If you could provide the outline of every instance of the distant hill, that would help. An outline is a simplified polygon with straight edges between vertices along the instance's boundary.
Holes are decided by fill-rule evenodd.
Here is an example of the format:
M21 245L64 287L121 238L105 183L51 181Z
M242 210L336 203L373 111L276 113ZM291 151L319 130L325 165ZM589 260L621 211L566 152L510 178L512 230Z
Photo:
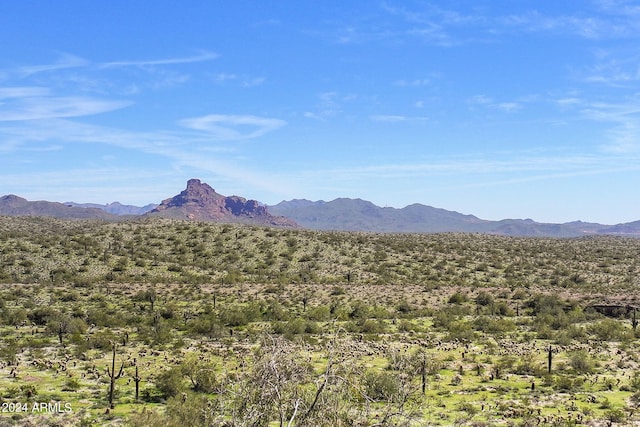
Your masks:
M383 232L418 232L473 231L484 221L472 215L464 215L459 213L418 204L414 204L401 209L386 207L379 207L372 203L361 199L339 198L329 202L320 201L314 202L303 200L285 201L269 207L271 212L294 219L300 225L307 228L322 230L360 231Z
M41 216L71 219L92 219L115 220L117 216L96 208L85 208L70 206L58 202L38 201L29 201L15 195L5 195L0 198L0 215L11 216Z
M64 204L68 206L87 208L96 208L115 215L142 215L154 209L159 205L155 204L150 204L141 207L130 205L125 205L116 201L105 205L89 203L85 203L65 202Z
M254 200L249 200L236 196L227 197L217 193L213 188L197 179L190 179L185 190L173 197L165 200L156 208L145 214L147 216L155 216L204 221L239 223L246 223L287 227L297 227L295 221L287 218L275 216L268 212L267 207Z
M15 195L0 196L0 215L15 216L47 216L60 218L97 219L118 221L128 217L145 216L232 223L242 223L284 227L300 227L318 230L406 233L427 233L450 232L481 233L515 236L544 237L572 237L601 234L640 237L640 221L611 225L607 225L577 221L560 224L541 223L528 219L505 219L497 221L485 220L471 215L420 204L412 204L403 208L381 207L362 199L339 198L328 202L297 199L281 202L273 206L266 206L254 200L250 200L237 196L225 196L218 193L211 187L197 179L190 179L184 191L155 205L140 207L125 205L115 202L106 205L36 201L29 201Z
M413 204L400 209L387 207L380 207L370 202L359 199L339 198L329 202L299 199L281 202L268 208L275 214L285 216L294 220L302 227L322 230L389 232L416 232L420 233L455 232L485 233L516 236L574 237L595 234L616 234L640 237L640 221L612 226L578 221L561 224L538 223L530 219L506 219L498 221L483 220L475 216L419 204Z
M604 234L608 234L631 235L636 235L640 236L640 220L634 222L619 224L599 229L597 233Z

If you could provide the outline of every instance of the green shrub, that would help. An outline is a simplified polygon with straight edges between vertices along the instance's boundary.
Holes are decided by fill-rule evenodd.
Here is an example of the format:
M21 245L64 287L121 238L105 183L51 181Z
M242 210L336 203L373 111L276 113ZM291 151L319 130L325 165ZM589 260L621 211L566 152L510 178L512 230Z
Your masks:
M604 319L589 326L588 329L589 333L594 334L598 340L605 341L621 341L630 335L628 329L624 327L620 321L612 319Z
M457 292L450 296L449 300L448 298L448 303L453 304L460 304L464 303L468 301L468 299L467 295L460 292Z
M55 309L49 306L44 306L42 307L38 307L31 311L28 315L29 320L36 325L41 326L45 325L52 320L60 316L60 313Z
M629 386L632 391L636 392L640 392L640 372L636 370L630 380Z
M360 332L364 333L377 334L383 333L386 331L387 327L383 321L379 320L368 319L360 324Z
M150 410L144 410L129 417L127 424L133 427L186 427L219 426L224 425L220 417L220 409L216 400L205 396L191 393L188 393L184 396L176 396L168 399L166 403L166 410L162 413Z
M622 423L626 421L626 416L625 412L621 409L617 408L613 408L608 410L604 412L604 418L612 423Z
M349 313L349 319L365 319L369 317L370 308L365 302L361 301L354 301L351 305L351 309Z
M339 286L335 286L331 291L330 295L335 296L343 295L346 294L346 290L343 287Z
M480 411L477 407L472 404L468 402L460 402L458 405L457 409L462 412L466 412L469 416L473 416L475 415Z
M233 327L246 325L251 322L257 321L262 317L260 307L255 303L245 305L234 305L221 310L220 315L220 319L223 324Z
M329 307L325 305L318 305L320 306L313 307L307 311L306 316L308 319L318 321L326 321L330 320L331 316L331 312Z
M480 291L482 292L479 292L475 300L476 304L480 306L488 306L493 304L494 303L494 299L492 295L484 291Z
M555 378L553 385L555 389L559 391L570 391L574 390L575 384L573 380L570 376L562 375L560 375Z
M158 375L154 382L156 388L164 398L175 396L186 389L183 379L182 372L180 367L173 367L164 371Z
M189 331L193 334L204 335L211 338L219 338L225 335L226 329L221 323L217 316L211 314L199 316L189 321L188 326Z
M20 307L21 308L9 309L2 309L2 323L6 325L13 326L17 326L27 321L28 317L27 312L24 308Z
M593 369L593 363L590 358L589 354L585 351L581 350L573 352L569 355L570 366L577 372L582 374L591 372Z
M398 396L400 388L400 383L396 374L388 372L371 370L366 372L363 379L364 393L369 399L376 401L382 401L391 402L395 400Z
M468 342L472 341L475 337L473 323L469 321L455 321L450 324L447 329L448 333L446 339L450 341L455 341Z
M180 368L182 375L188 378L191 384L191 388L196 392L211 393L215 392L219 384L215 371L215 367L212 363L199 360L193 353L185 359Z
M62 389L62 391L76 391L80 389L81 385L78 379L74 377L67 378L67 379Z
M474 321L474 327L476 330L491 334L503 334L515 330L516 326L512 320L499 318L493 318L485 316L478 316Z

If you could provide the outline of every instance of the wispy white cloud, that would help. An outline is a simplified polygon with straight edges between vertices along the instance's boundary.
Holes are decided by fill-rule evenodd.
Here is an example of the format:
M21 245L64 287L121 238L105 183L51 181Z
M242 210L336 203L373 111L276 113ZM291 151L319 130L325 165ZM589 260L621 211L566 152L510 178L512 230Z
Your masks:
M317 94L318 100L314 111L308 111L304 113L304 117L319 120L324 120L338 115L343 112L344 106L346 104L351 103L357 100L358 96L354 94L344 94L337 91L328 91Z
M503 31L508 29L527 32L550 33L567 33L576 35L587 38L596 38L600 36L607 27L607 21L595 17L571 15L556 16L546 15L536 10L532 10L521 14L504 16L499 19L499 23L504 25Z
M214 52L202 51L195 55L151 60L113 61L97 63L69 54L62 54L57 61L49 64L20 67L0 70L0 77L4 74L4 80L20 79L22 84L17 84L12 88L5 88L1 95L8 97L46 96L63 90L68 94L79 94L94 93L111 95L116 94L127 96L138 95L145 89L158 90L183 85L191 79L191 75L177 70L171 65L188 64L212 60L218 57ZM259 79L247 81L247 85L256 85L262 83ZM148 75L143 78L136 74L140 69ZM35 85L25 84L21 81L34 81ZM119 73L130 73L124 77Z
M262 85L267 79L263 77L253 77L245 75L240 75L232 73L218 73L213 78L216 83L221 84L229 82L234 82L238 83L241 87L252 87Z
M242 86L245 87L250 87L259 86L263 84L266 80L266 78L262 77L255 77L253 78L247 78L242 81Z
M421 78L417 79L409 80L402 79L394 81L394 85L402 87L416 87L427 86L431 84L432 84L432 79L428 78Z
M456 29L463 27L470 28L483 26L486 18L479 14L465 13L451 9L446 9L430 3L424 4L419 7L411 8L394 4L384 3L381 9L391 16L403 20L404 24L393 31L394 37L402 39L409 37L419 39L426 43L444 47L451 47L469 41L469 35L456 34Z
M594 64L584 68L584 70L578 73L577 79L583 82L615 88L633 88L640 80L640 68L638 64L640 61L640 56L636 49L598 49L594 56Z
M640 15L637 5L622 0L618 1L601 0L586 2L574 11L563 12L549 11L543 6L514 13L502 13L498 10L480 6L463 9L441 7L430 2L411 5L401 5L389 2L382 3L379 10L384 14L366 20L360 17L331 30L325 31L325 34L332 34L335 41L345 44L380 43L395 43L418 40L426 44L443 47L451 47L472 43L493 43L506 36L531 33L563 35L591 40L626 38L637 38L640 31Z
M97 99L86 97L35 97L22 98L13 102L0 104L0 121L14 121L37 120L57 118L63 118L84 116L97 114L124 108L132 103L127 101Z
M471 105L492 105L494 101L493 100L492 98L485 95L475 95L467 99L467 103Z
M325 120L325 118L321 115L320 114L308 111L307 111L303 113L303 117L315 120Z
M56 71L70 68L83 67L89 65L88 61L80 57L65 53L64 52L56 62L49 64L26 66L19 67L17 71L20 76L24 78L36 74L40 73Z
M145 67L163 65L183 64L207 61L213 60L219 57L219 55L215 53L207 51L203 51L196 55L185 57L168 58L152 60L140 60L118 61L106 62L99 65L99 68L133 67Z
M0 187L8 188L29 200L44 200L64 202L70 201L104 203L115 201L126 203L137 204L159 202L170 194L164 187L158 185L158 181L169 182L175 178L175 172L171 170L165 170L118 167L79 167L60 170L44 171L29 171L28 175L17 173L0 175Z
M564 108L579 105L583 103L583 100L577 97L570 96L572 97L565 97L557 99L554 102L559 106Z
M52 88L39 85L37 86L14 86L0 87L0 121L13 121L34 120L92 115L122 108L130 104L129 101L96 98L84 96L56 96ZM51 73L66 68L84 66L88 62L71 55L64 55L61 60L52 65L19 68L24 76L47 71Z
M240 77L236 74L230 73L219 73L214 76L214 81L217 83L223 83L229 81L234 81L238 79Z
M585 1L583 6L571 13L557 14L546 14L537 10L531 10L523 13L498 17L496 22L504 30L512 30L528 32L564 34L591 40L636 39L640 31L640 10L635 1L617 0L595 0L589 2Z
M12 141L12 145L4 147L0 143L0 152L6 147L6 152L25 151L48 142L54 141L68 148L70 144L98 144L122 148L138 154L158 156L168 162L168 171L159 171L154 167L148 168L140 167L136 173L157 177L167 175L173 179L185 173L191 176L216 176L216 182L226 181L235 185L245 184L255 189L261 189L276 194L290 194L291 182L279 178L270 173L263 173L238 162L236 152L228 146L217 146L208 129L201 132L157 130L142 132L81 123L66 119L36 120L28 124L17 123L10 127L0 125L0 141ZM282 121L250 116L227 116L225 120L239 126L261 127L242 134L245 139L248 134L256 134L286 124ZM135 173L126 172L121 168L104 168L101 173L89 174L110 191L118 187L117 182L136 182ZM66 179L71 176L79 177L87 171L81 168L70 170L66 167L63 172L41 172L41 174L51 173L55 179ZM163 190L156 180L151 180L146 187L148 194L141 193L142 197L137 200L148 200L151 193L160 194ZM56 181L43 178L33 182L39 182L41 187L45 187ZM11 181L11 175L0 175L0 187L3 179ZM204 125L206 121L196 121L189 124ZM111 173L117 175L119 179L111 181ZM72 179L65 184L73 187ZM56 193L55 188L49 188L52 194ZM160 195L166 197L166 193Z
M23 87L0 87L0 99L13 98L38 97L46 96L50 94L50 89L45 87L25 86Z
M463 12L450 8L446 8L430 3L425 3L416 8L412 9L405 7L395 5L391 7L388 3L383 5L383 9L393 14L404 17L407 22L418 24L429 24L435 22L445 25L479 25L485 23L488 19L483 15L472 8L469 12Z
M607 143L602 145L601 149L606 152L619 153L640 153L640 98L635 97L621 102L594 102L585 105L581 112L589 120L611 123L612 127L606 131L604 136L607 137Z
M371 120L381 122L395 123L399 122L403 122L407 120L408 119L404 116L398 115L375 115L370 117Z
M284 120L247 115L232 115L212 114L206 116L184 119L179 121L179 124L188 128L205 132L218 140L231 140L250 139L258 137L278 129L286 125Z
M549 180L577 176L595 175L628 171L640 171L640 158L631 156L622 157L613 154L607 155L598 154L578 155L546 155L536 156L526 153L512 153L510 158L496 159L484 153L473 158L458 158L454 157L426 162L383 164L355 167L307 171L299 172L300 180L313 180L320 176L335 183L343 183L372 182L378 180L398 180L402 182L407 179L418 180L451 177L466 183L461 185L482 186L494 186L522 182ZM499 157L500 153L493 153L494 157Z
M508 112L514 112L519 110L522 109L522 105L516 102L503 102L497 104L497 108L503 111Z
M512 113L520 110L524 107L522 101L507 101L499 102L488 96L484 95L476 95L467 99L467 104L472 108L481 107L485 108L489 108L499 110L508 113Z
M184 143L181 137L163 131L151 132L135 132L101 126L80 123L64 118L52 118L23 123L17 122L10 126L0 126L0 135L6 138L21 144L20 149L27 150L35 143L40 144L55 141L62 144L82 143L87 144L106 144L147 153L162 154L165 147L177 147ZM193 142L194 138L187 142Z
M617 154L623 154L636 153L640 152L640 128L635 121L628 121L618 127L605 132L609 139L609 143L601 147L605 152L609 152Z
M523 183L556 180L563 180L569 178L614 174L622 172L636 171L640 171L640 166L628 165L624 167L611 166L602 168L597 168L551 173L540 173L527 175L516 177L506 177L492 180L492 179L469 182L462 184L457 184L455 188L472 188L489 187L504 186Z
M408 122L424 122L429 120L427 117L419 116L391 115L374 115L369 117L371 120L379 122L393 123Z

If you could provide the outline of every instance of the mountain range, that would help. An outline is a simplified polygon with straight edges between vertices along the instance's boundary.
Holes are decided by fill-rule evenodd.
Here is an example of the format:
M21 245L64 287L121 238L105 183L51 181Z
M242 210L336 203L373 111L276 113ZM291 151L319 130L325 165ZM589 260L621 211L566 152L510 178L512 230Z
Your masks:
M0 198L0 215L11 216L35 216L52 217L70 219L101 219L108 220L117 218L117 216L109 213L101 209L92 207L86 208L76 207L57 202L39 201L29 201L21 197L14 195L5 195Z
M468 215L420 204L413 204L400 209L388 207L379 207L368 201L357 199L339 198L329 202L299 199L281 202L268 208L272 213L293 219L302 227L312 229L327 230L383 232L410 232L425 233L448 232L463 232L521 236L573 237L600 234L614 234L640 237L640 221L612 226L578 221L559 224L536 222L530 219L505 219L497 221L484 220L472 215Z
M140 207L132 205L127 205L117 202L114 202L102 205L103 204L87 203L65 202L64 205L72 207L89 208L97 208L114 215L142 215L156 208L159 204L150 204Z
M187 188L177 195L164 200L158 205L153 204L142 207L121 204L117 202L104 205L97 204L63 203L43 201L30 201L14 195L0 196L0 215L17 216L46 216L64 218L100 219L113 221L134 217L165 217L198 221L206 221L230 223L241 223L320 230L408 233L465 232L516 236L571 237L602 234L640 237L640 221L614 225L608 225L578 221L559 224L541 223L528 219L505 219L498 221L483 220L475 216L419 204L413 204L400 209L388 207L380 207L368 201L359 199L339 198L328 202L296 199L269 206L237 196L225 196L218 193L211 187L197 179L187 181Z

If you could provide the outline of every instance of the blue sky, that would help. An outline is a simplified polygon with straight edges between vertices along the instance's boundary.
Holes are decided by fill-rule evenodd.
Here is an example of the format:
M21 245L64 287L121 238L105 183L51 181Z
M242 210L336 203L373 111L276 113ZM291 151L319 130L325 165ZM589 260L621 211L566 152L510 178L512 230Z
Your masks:
M105 203L115 201L139 205L160 201L181 192L189 178L199 178L224 195L239 195L270 204L294 198L331 200L338 197L364 198L382 206L402 207L417 202L490 219L527 218L547 222L582 220L611 224L640 220L640 3L622 0L450 1L132 1L112 0L43 2L26 0L0 2L0 194L16 194L28 199Z

